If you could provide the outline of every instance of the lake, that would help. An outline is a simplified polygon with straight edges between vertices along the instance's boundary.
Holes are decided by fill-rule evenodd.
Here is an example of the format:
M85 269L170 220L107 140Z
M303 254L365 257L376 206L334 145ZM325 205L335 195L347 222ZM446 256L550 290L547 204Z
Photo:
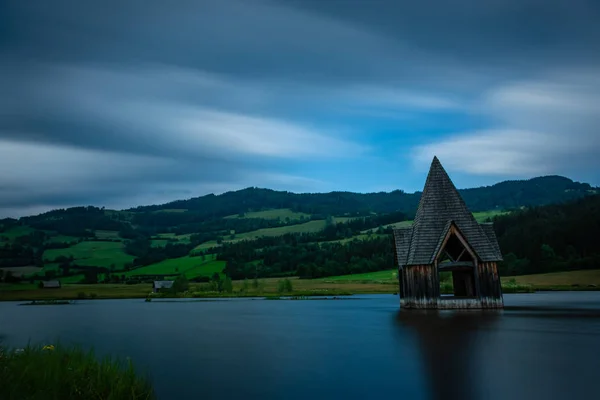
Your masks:
M75 305L53 306L19 306L17 302L0 302L0 340L11 346L25 346L28 341L48 343L56 339L94 347L97 352L131 357L138 368L150 374L159 399L197 398L208 399L296 399L319 398L362 399L375 398L416 399L472 399L541 398L545 399L588 398L598 396L600 372L600 292L557 292L505 295L504 311L420 312L399 310L399 298L392 295L353 296L346 300L317 300L293 301L230 299L219 301L173 301L114 300L78 301Z

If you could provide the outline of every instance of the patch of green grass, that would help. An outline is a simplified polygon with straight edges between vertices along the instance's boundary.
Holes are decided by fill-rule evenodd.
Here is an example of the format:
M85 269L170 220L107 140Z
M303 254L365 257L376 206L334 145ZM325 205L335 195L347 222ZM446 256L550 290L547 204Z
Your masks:
M160 239L167 239L176 240L182 243L190 243L190 240L191 234L177 235L173 233L159 233L155 236Z
M18 225L20 226L15 226L3 232L0 232L0 236L5 238L8 240L13 240L17 237L27 235L35 231L32 227L23 225Z
M385 226L385 227L390 226L395 229L403 228L405 227L409 227L413 224L413 220L409 220L405 221L402 221L386 225ZM360 232L363 234L370 233L368 232L375 233L380 228L371 228Z
M221 274L225 266L225 262L214 260L215 255L206 255L204 260L200 257L193 257L187 256L179 258L165 260L158 263L143 267L127 272L125 276L150 275L160 275L183 274L189 279L191 279L202 276L211 276L216 272Z
M26 283L13 283L9 284L5 283L0 283L0 294L13 291L18 291L33 290L37 289L37 285L36 284Z
M505 276L501 277L503 284L513 280L518 284L530 285L537 289L548 289L562 290L566 289L573 290L579 288L600 288L600 269L595 269L591 270L581 270L539 274L516 276Z
M103 267L110 267L113 263L120 270L125 264L133 261L134 257L124 252L124 243L118 242L84 241L65 249L50 249L45 251L43 255L43 260L52 260L59 256L73 256L76 264Z
M151 242L151 246L154 247L165 247L169 242L169 240L163 239L152 239Z
M495 216L508 214L509 212L505 211L493 210L488 211L478 212L473 213L476 220L481 223L486 221L488 218L493 219ZM406 221L402 221L390 224L385 226L391 226L395 229L403 228L412 226L414 220L408 220ZM374 232L379 228L371 228L373 229L368 229L361 232L362 233Z
M125 362L117 358L107 357L99 360L92 351L84 351L80 348L63 346L59 343L55 346L28 346L21 350L0 348L0 386L0 399L111 399L115 400L128 399L154 399L155 395L148 378L138 376L130 359Z
M216 247L220 247L221 245L216 242L215 240L206 242L200 244L190 251L190 255L196 255L201 254L205 251L211 248Z
M273 236L280 236L289 233L311 233L318 232L324 229L326 225L325 220L317 220L299 224L292 225L273 228L266 228L244 233L236 234L235 239L229 241L233 242L241 240L252 240L264 236L270 237Z
M96 230L95 233L96 238L101 239L113 239L121 240L120 236L118 231L102 230Z
M285 220L287 217L290 220L298 220L302 218L310 218L310 214L299 212L295 212L289 209L272 209L263 211L249 212L245 213L243 217L241 217L238 215L232 215L225 217L226 219L247 218L274 219L278 219Z
M481 223L481 222L485 222L488 218L493 219L495 216L508 214L509 212L505 211L495 210L491 210L489 211L477 212L473 213L474 216L477 221Z
M77 274L79 275L75 275L66 277L61 277L57 278L61 283L62 284L75 284L80 282L84 279L84 275L82 274Z
M47 237L46 240L47 243L75 243L80 239L77 237L58 234L54 233L56 234L49 234L52 236Z
M37 273L41 271L41 268L33 266L24 266L22 267L0 267L0 271L6 271L10 272L15 276L26 276Z
M383 270L385 271L370 272L366 273L337 276L322 278L319 279L323 281L340 282L359 281L382 282L398 282L397 274L397 270Z
M385 235L372 233L374 234L361 234L347 238L324 242L318 242L321 243L336 243L345 244L353 241L354 240L359 240L363 241L379 239L387 236Z

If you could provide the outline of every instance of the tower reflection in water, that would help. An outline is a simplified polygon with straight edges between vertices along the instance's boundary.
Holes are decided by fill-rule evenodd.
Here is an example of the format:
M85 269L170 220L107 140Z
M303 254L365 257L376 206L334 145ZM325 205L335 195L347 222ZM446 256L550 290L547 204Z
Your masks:
M404 331L409 330L416 335L420 351L429 381L432 398L445 400L452 399L473 400L478 398L477 391L478 384L473 359L477 346L477 340L478 332L491 329L502 314L502 311L484 310L458 310L454 311L448 310L441 311L435 310L401 310L395 316L397 326Z

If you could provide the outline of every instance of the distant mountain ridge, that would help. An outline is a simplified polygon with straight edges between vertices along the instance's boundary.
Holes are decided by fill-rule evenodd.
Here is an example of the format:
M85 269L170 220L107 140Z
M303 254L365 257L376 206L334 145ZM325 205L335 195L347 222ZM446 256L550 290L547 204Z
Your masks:
M421 192L407 193L401 190L395 190L391 192L361 193L338 191L326 193L298 193L253 187L240 190L227 192L219 195L210 194L185 200L178 200L160 205L141 206L127 210L137 212L182 209L217 217L265 209L289 208L295 211L313 214L330 214L334 215L403 212L412 215L416 210ZM552 175L523 180L512 180L500 182L493 185L459 190L465 201L473 212L497 209L510 209L519 207L552 204L576 199L586 195L600 193L600 189L585 183L576 182L566 177Z

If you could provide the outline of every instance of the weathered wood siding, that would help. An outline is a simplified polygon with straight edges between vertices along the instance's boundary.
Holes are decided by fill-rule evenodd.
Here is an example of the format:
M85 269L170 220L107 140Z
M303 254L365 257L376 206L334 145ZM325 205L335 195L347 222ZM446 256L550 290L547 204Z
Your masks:
M418 265L414 266L406 266L402 269L401 288L401 306L408 308L436 308L438 299L440 295L440 288L438 274L435 265Z
M503 301L501 283L497 268L496 262L485 262L478 264L477 268L479 284L479 296L482 302L482 308L503 308Z
M402 308L423 309L431 308L438 309L470 309L503 308L503 300L500 282L496 262L478 263L475 278L478 282L478 295L474 298L461 298L440 296L440 288L437 267L433 265L427 265L405 266L399 270L400 298Z

